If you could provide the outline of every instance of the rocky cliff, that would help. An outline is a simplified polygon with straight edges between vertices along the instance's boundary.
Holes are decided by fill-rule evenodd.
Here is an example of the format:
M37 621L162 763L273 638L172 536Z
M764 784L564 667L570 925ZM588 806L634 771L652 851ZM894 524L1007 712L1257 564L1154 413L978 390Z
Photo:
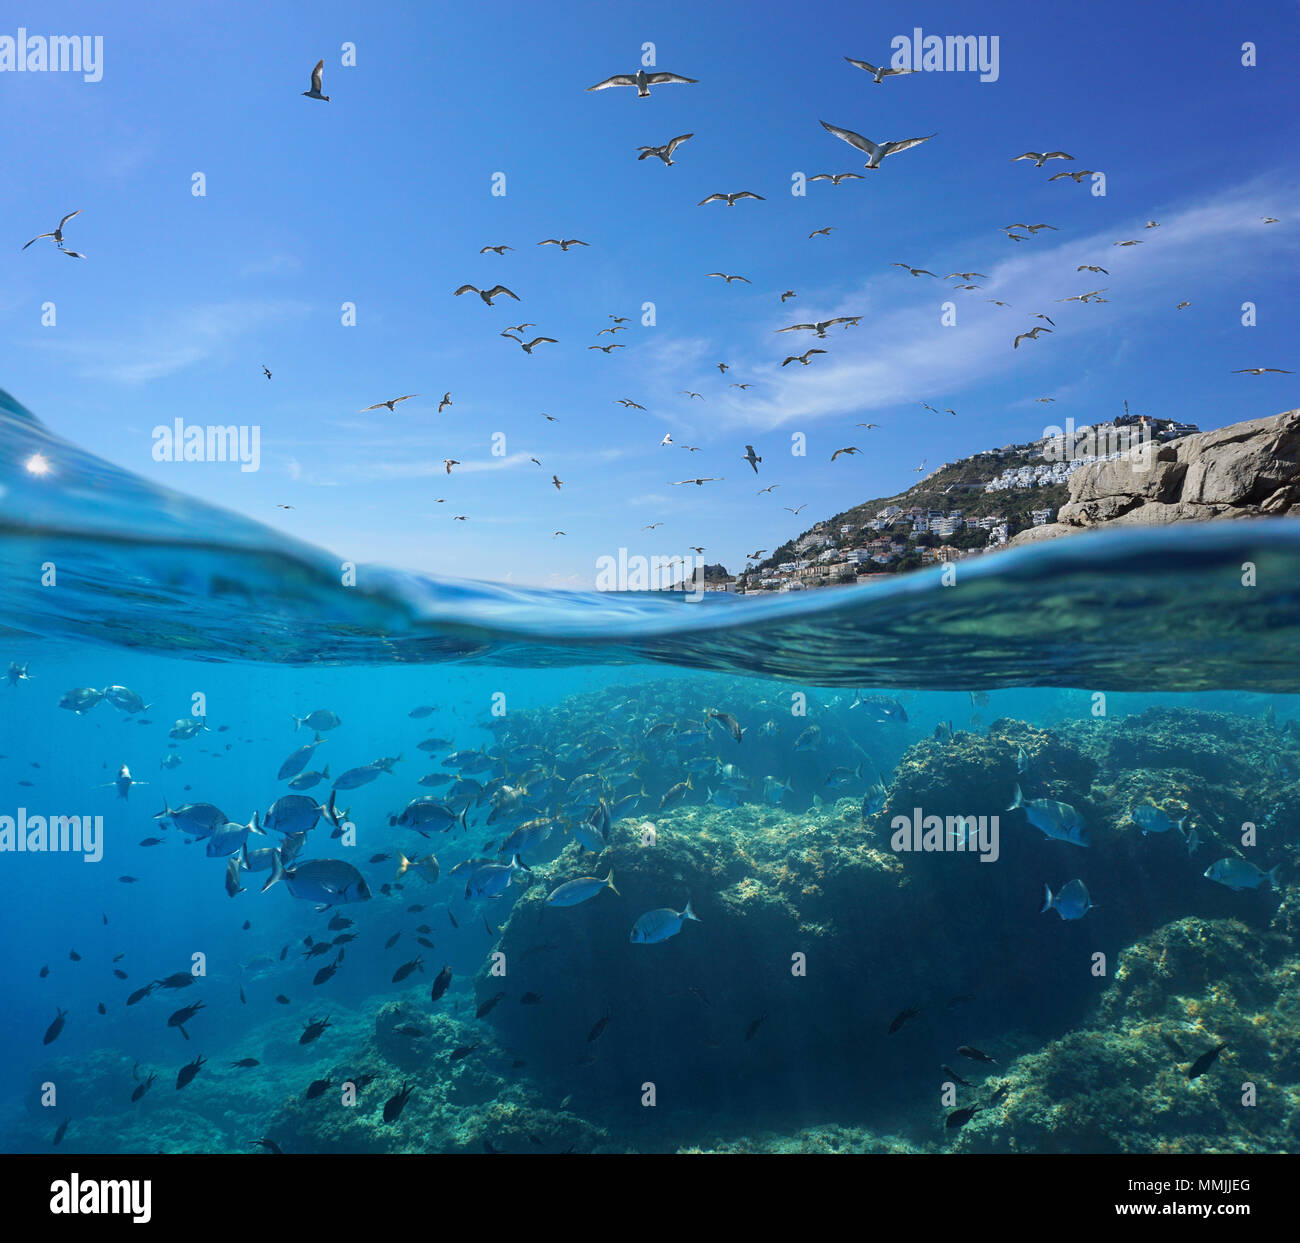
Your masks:
M1267 418L1244 422L1159 445L1151 445L1120 460L1099 462L1078 470L1069 481L1070 500L1059 509L1056 522L1022 532L1010 542L1020 544L1110 524L1145 525L1239 517L1277 516L1300 511L1300 409Z

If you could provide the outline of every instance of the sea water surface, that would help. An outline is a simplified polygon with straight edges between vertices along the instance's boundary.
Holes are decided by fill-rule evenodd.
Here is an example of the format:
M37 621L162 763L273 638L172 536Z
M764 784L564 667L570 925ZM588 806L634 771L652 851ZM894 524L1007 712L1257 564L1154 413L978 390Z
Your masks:
M1017 1150L1281 1149L1296 1126L1295 1009L1277 1001L1297 955L1291 919L1300 769L1300 521L1243 522L1101 532L1044 543L868 586L760 598L524 590L365 566L343 587L338 557L146 482L67 443L0 391L0 666L22 669L0 685L0 816L103 816L103 855L0 852L4 880L0 1148L46 1152L61 1121L67 1151L243 1151L267 1136L289 1151ZM277 774L290 752L318 738L308 793L324 807L342 772L370 768L363 784L334 791L344 835L319 814L297 859L343 858L366 878L370 899L324 910L249 870L229 897L227 863L158 812L207 801L241 825L293 790ZM1001 816L999 857L905 855L889 845L893 815ZM1277 1089L1266 1124L1250 1129L1207 1075L1187 1078L1195 1056L1214 1046ZM1077 806L1093 837L1085 849L1044 835L1011 805L1022 797ZM699 917L659 944L629 940L641 915L690 903ZM393 820L415 798L443 799L462 820L422 834ZM462 862L518 860L499 896L470 895ZM1218 858L1256 859L1271 881L1233 890L1203 875ZM65 691L128 686L147 707L60 708ZM1085 879L1097 909L1068 923L1042 901L1072 878ZM544 900L563 881L614 872L612 887L571 909ZM1172 955L1184 973L1167 987L1132 981ZM1067 1120L1055 1106L1088 1096L1099 1076L1114 1092ZM1170 824L1144 834L1128 812L1147 803L1168 811ZM1107 1057L1079 1068L1069 1040L1084 1033ZM125 1000L138 988L181 972L194 983ZM391 1124L380 1109L406 1086L411 1099ZM341 722L316 731L298 720L326 708ZM1112 964L1099 980L1084 961L1099 948ZM974 1102L976 1120L956 1127L944 1118ZM298 1043L311 1019L329 1018L317 1041ZM203 1057L194 1082L177 1088L178 1070ZM167 1018L202 1001L183 1032ZM440 999L430 989L444 966L453 982ZM438 865L397 871L432 852ZM369 1076L352 1103L340 1089Z

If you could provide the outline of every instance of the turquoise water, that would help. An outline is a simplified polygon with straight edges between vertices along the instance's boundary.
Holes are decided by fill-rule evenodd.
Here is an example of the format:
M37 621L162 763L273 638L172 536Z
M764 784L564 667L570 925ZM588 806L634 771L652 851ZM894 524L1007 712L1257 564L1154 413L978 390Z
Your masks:
M771 599L536 592L361 567L345 587L339 558L138 480L66 443L0 393L0 559L6 584L0 662L28 668L0 690L0 816L103 816L103 855L0 852L5 883L1 1053L12 1070L0 1092L0 1148L46 1152L62 1119L66 1151L243 1151L263 1136L292 1151L788 1149L1279 1150L1297 1123L1296 1010L1281 982L1291 972L1298 750L1300 523L1236 523L1079 536L961 565L955 585L928 571L881 585ZM331 773L305 792L323 805L341 773L387 759L364 785L335 792L343 838L319 811L296 860L339 858L363 875L371 898L327 909L252 870L226 895L227 858L207 856L204 838L155 814L206 801L241 825L291 791L280 764L316 735L325 739L305 767ZM999 859L897 852L888 825L917 806L927 814L1001 816ZM1011 806L1018 783L1026 798L1075 806L1092 834L1087 849L1046 837ZM511 860L510 832L545 822L499 897L466 896L465 859ZM658 945L628 940L641 915L690 902L700 917ZM1221 857L1279 866L1271 884L1233 891L1202 874ZM1041 910L1043 894L1082 878L1097 908L1075 922ZM458 817L423 834L391 821L413 798L445 799ZM562 882L613 871L615 886L570 909L544 902ZM128 687L148 707L60 707L70 689ZM1274 1094L1248 1122L1233 1108L1241 1071ZM1127 812L1148 800L1185 824L1144 836ZM1197 1056L1222 1042L1222 1076L1187 1074ZM127 996L199 962L193 985ZM397 871L400 854L437 857L437 877ZM380 1109L405 1084L411 1100L392 1124ZM327 708L340 724L295 728L295 719ZM167 1017L202 1000L183 1036ZM208 1060L184 1089L175 1074L197 1056ZM330 1016L315 1043L297 1043L305 1024ZM136 784L123 799L113 783L125 764ZM171 736L181 720L207 725L191 739ZM1107 1056L1083 1066L1073 1038ZM444 964L453 980L439 999L430 990ZM971 1103L979 1111L962 1127L944 1121ZM351 1104L341 1086L368 1075ZM41 1043L59 1010L67 1027ZM284 845L274 829L251 849Z

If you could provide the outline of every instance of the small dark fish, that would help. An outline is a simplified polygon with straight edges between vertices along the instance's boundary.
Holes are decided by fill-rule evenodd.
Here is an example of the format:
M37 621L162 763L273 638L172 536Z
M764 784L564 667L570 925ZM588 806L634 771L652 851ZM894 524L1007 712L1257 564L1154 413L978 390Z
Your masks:
M767 1016L765 1013L750 1023L746 1031L744 1039L748 1041L754 1037Z
M385 949L389 949L393 947L400 938L401 934L400 930L394 934L385 942Z
M298 1043L302 1045L311 1043L318 1039L325 1029L331 1026L327 1015L327 1019L322 1021L312 1020L306 1025Z
M587 1040L589 1044L597 1040L602 1034L612 1017L612 1014L607 1014L598 1020L588 1033Z
M424 947L431 949L436 948L435 943L425 936L416 937L417 943Z
M488 1014L506 995L502 990L478 1006L476 1012L476 1018L482 1018Z
M903 1009L892 1021L888 1028L887 1034L892 1035L901 1029L905 1024L918 1015L920 1011L919 1007Z
M197 977L189 972L177 972L161 980L154 980L155 985L169 989L177 989L190 986L194 983Z
M311 1083L305 1093L306 1099L311 1100L318 1098L332 1086L332 1080L326 1079L316 1080Z
M955 1082L960 1085L966 1087L972 1086L951 1068L944 1063L940 1069Z
M389 860L391 858L391 854L383 852L373 854L369 859L369 863L376 864Z
M39 972L39 976L43 979L48 977L50 970L49 965L44 965Z
M429 934L433 931L430 926L426 924L422 924L416 927L416 932L424 934Z
M947 1115L945 1124L947 1129L958 1129L965 1125L974 1115L978 1111L978 1106L970 1106L951 1113Z
M459 926L452 912L448 909L447 913L453 928L458 928Z
M196 1060L183 1066L177 1075L176 1089L180 1090L192 1081L206 1059L200 1055Z
M246 920L242 925L241 930L247 931L251 929L251 921Z
M492 928L485 915L484 918L484 926L489 936L493 936L497 935Z
M268 1138L261 1138L253 1141L253 1144L260 1147L274 1155L284 1155L282 1150L276 1142Z
M247 1004L247 1001L244 988L240 985L239 991L239 995L241 1004Z
M331 919L327 925L328 930L337 932L353 926L354 921L340 914L336 914Z
M407 913L419 913L426 909L425 904L417 903L406 907Z
M1190 1067L1187 1073L1188 1080L1194 1080L1208 1071L1221 1054L1227 1047L1226 1043L1221 1043L1197 1058Z
M291 1004L289 998L283 994L280 994L275 997L276 1002L283 1005L287 1005Z
M128 998L126 1002L126 1006L131 1006L136 1004L153 991L155 985L151 983L134 991Z
M113 957L112 961L115 963L120 961L125 956L125 952L120 952ZM105 923L107 923L107 920L105 916Z
M56 1006L56 1018L49 1026L43 1038L43 1044L47 1045L53 1042L60 1034L63 1029L67 1016L66 1012Z
M118 968L114 968L113 973L116 978L120 980L124 980L128 978L127 973Z
M521 1004L530 1005L540 1004L542 1000L542 995L534 992L527 992L521 996Z
M131 1101L135 1102L139 1101L157 1079L157 1074L151 1071L147 1078L136 1086L132 1092Z
M444 965L433 983L431 993L431 1002L437 1002L446 992L452 980L452 973L448 965Z
M1166 1044L1180 1061L1186 1059L1186 1054L1182 1047L1172 1034L1165 1033L1162 1038Z
M249 1068L254 1067L260 1064L259 1060L251 1057L248 1057L231 1063L230 1065L235 1068Z
M65 1135L71 1118L65 1118L56 1131L51 1141L52 1146L57 1146Z
M350 933L341 933L333 939L332 945L337 946L349 943L356 938L356 934Z
M457 1061L462 1059L472 1052L478 1047L477 1041L475 1044L467 1046L461 1046L454 1050L450 1053L449 1061Z
M1009 1084L1003 1083L995 1090L990 1099L990 1105L996 1104L1006 1096L1009 1092Z
M390 1124L400 1116L415 1087L404 1084L401 1090L385 1103L383 1111L383 1122Z
M107 1010L105 1005L102 1001L97 1004L97 1010L99 1014L103 1015L107 1015Z
M282 949L279 956L279 961L284 961L287 955L289 949L289 945L285 945Z
M393 1029L394 1033L408 1037L422 1037L424 1034L423 1030L414 1024L407 1024Z
M131 884L140 882L138 877L124 875L119 877L118 879L120 883L124 883Z
M313 985L317 986L329 980L337 971L343 960L344 952L341 948L334 960L317 971L313 978Z
M82 956L73 948L69 953L69 957L71 961L81 961Z
M150 836L143 839L138 843L141 847L151 847L164 844L165 839Z
M185 1039L190 1039L184 1025L198 1012L205 1007L205 1002L199 1001L183 1008L170 1015L167 1021L167 1027L177 1027Z
M423 963L421 958L417 958L401 965L394 973L391 982L396 983L400 982L406 978L417 969L423 972Z
M968 1046L962 1046L957 1049L958 1054L975 1061L991 1064L996 1064L996 1059L986 1054L975 1048Z

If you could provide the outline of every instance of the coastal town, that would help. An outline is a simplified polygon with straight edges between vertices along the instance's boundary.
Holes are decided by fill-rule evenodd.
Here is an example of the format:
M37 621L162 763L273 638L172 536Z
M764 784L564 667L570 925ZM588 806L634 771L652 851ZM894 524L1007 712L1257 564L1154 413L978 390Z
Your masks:
M730 576L721 565L707 568L703 589L734 593L783 592L866 583L909 570L971 558L1002 548L1017 531L1050 523L1068 495L1068 479L1085 464L1117 459L1145 445L1165 442L1198 432L1196 425L1141 416L1122 416L1114 421L1078 428L1053 429L1034 443L1005 445L940 467L903 494L866 503L815 525L762 560L747 562L745 570Z

